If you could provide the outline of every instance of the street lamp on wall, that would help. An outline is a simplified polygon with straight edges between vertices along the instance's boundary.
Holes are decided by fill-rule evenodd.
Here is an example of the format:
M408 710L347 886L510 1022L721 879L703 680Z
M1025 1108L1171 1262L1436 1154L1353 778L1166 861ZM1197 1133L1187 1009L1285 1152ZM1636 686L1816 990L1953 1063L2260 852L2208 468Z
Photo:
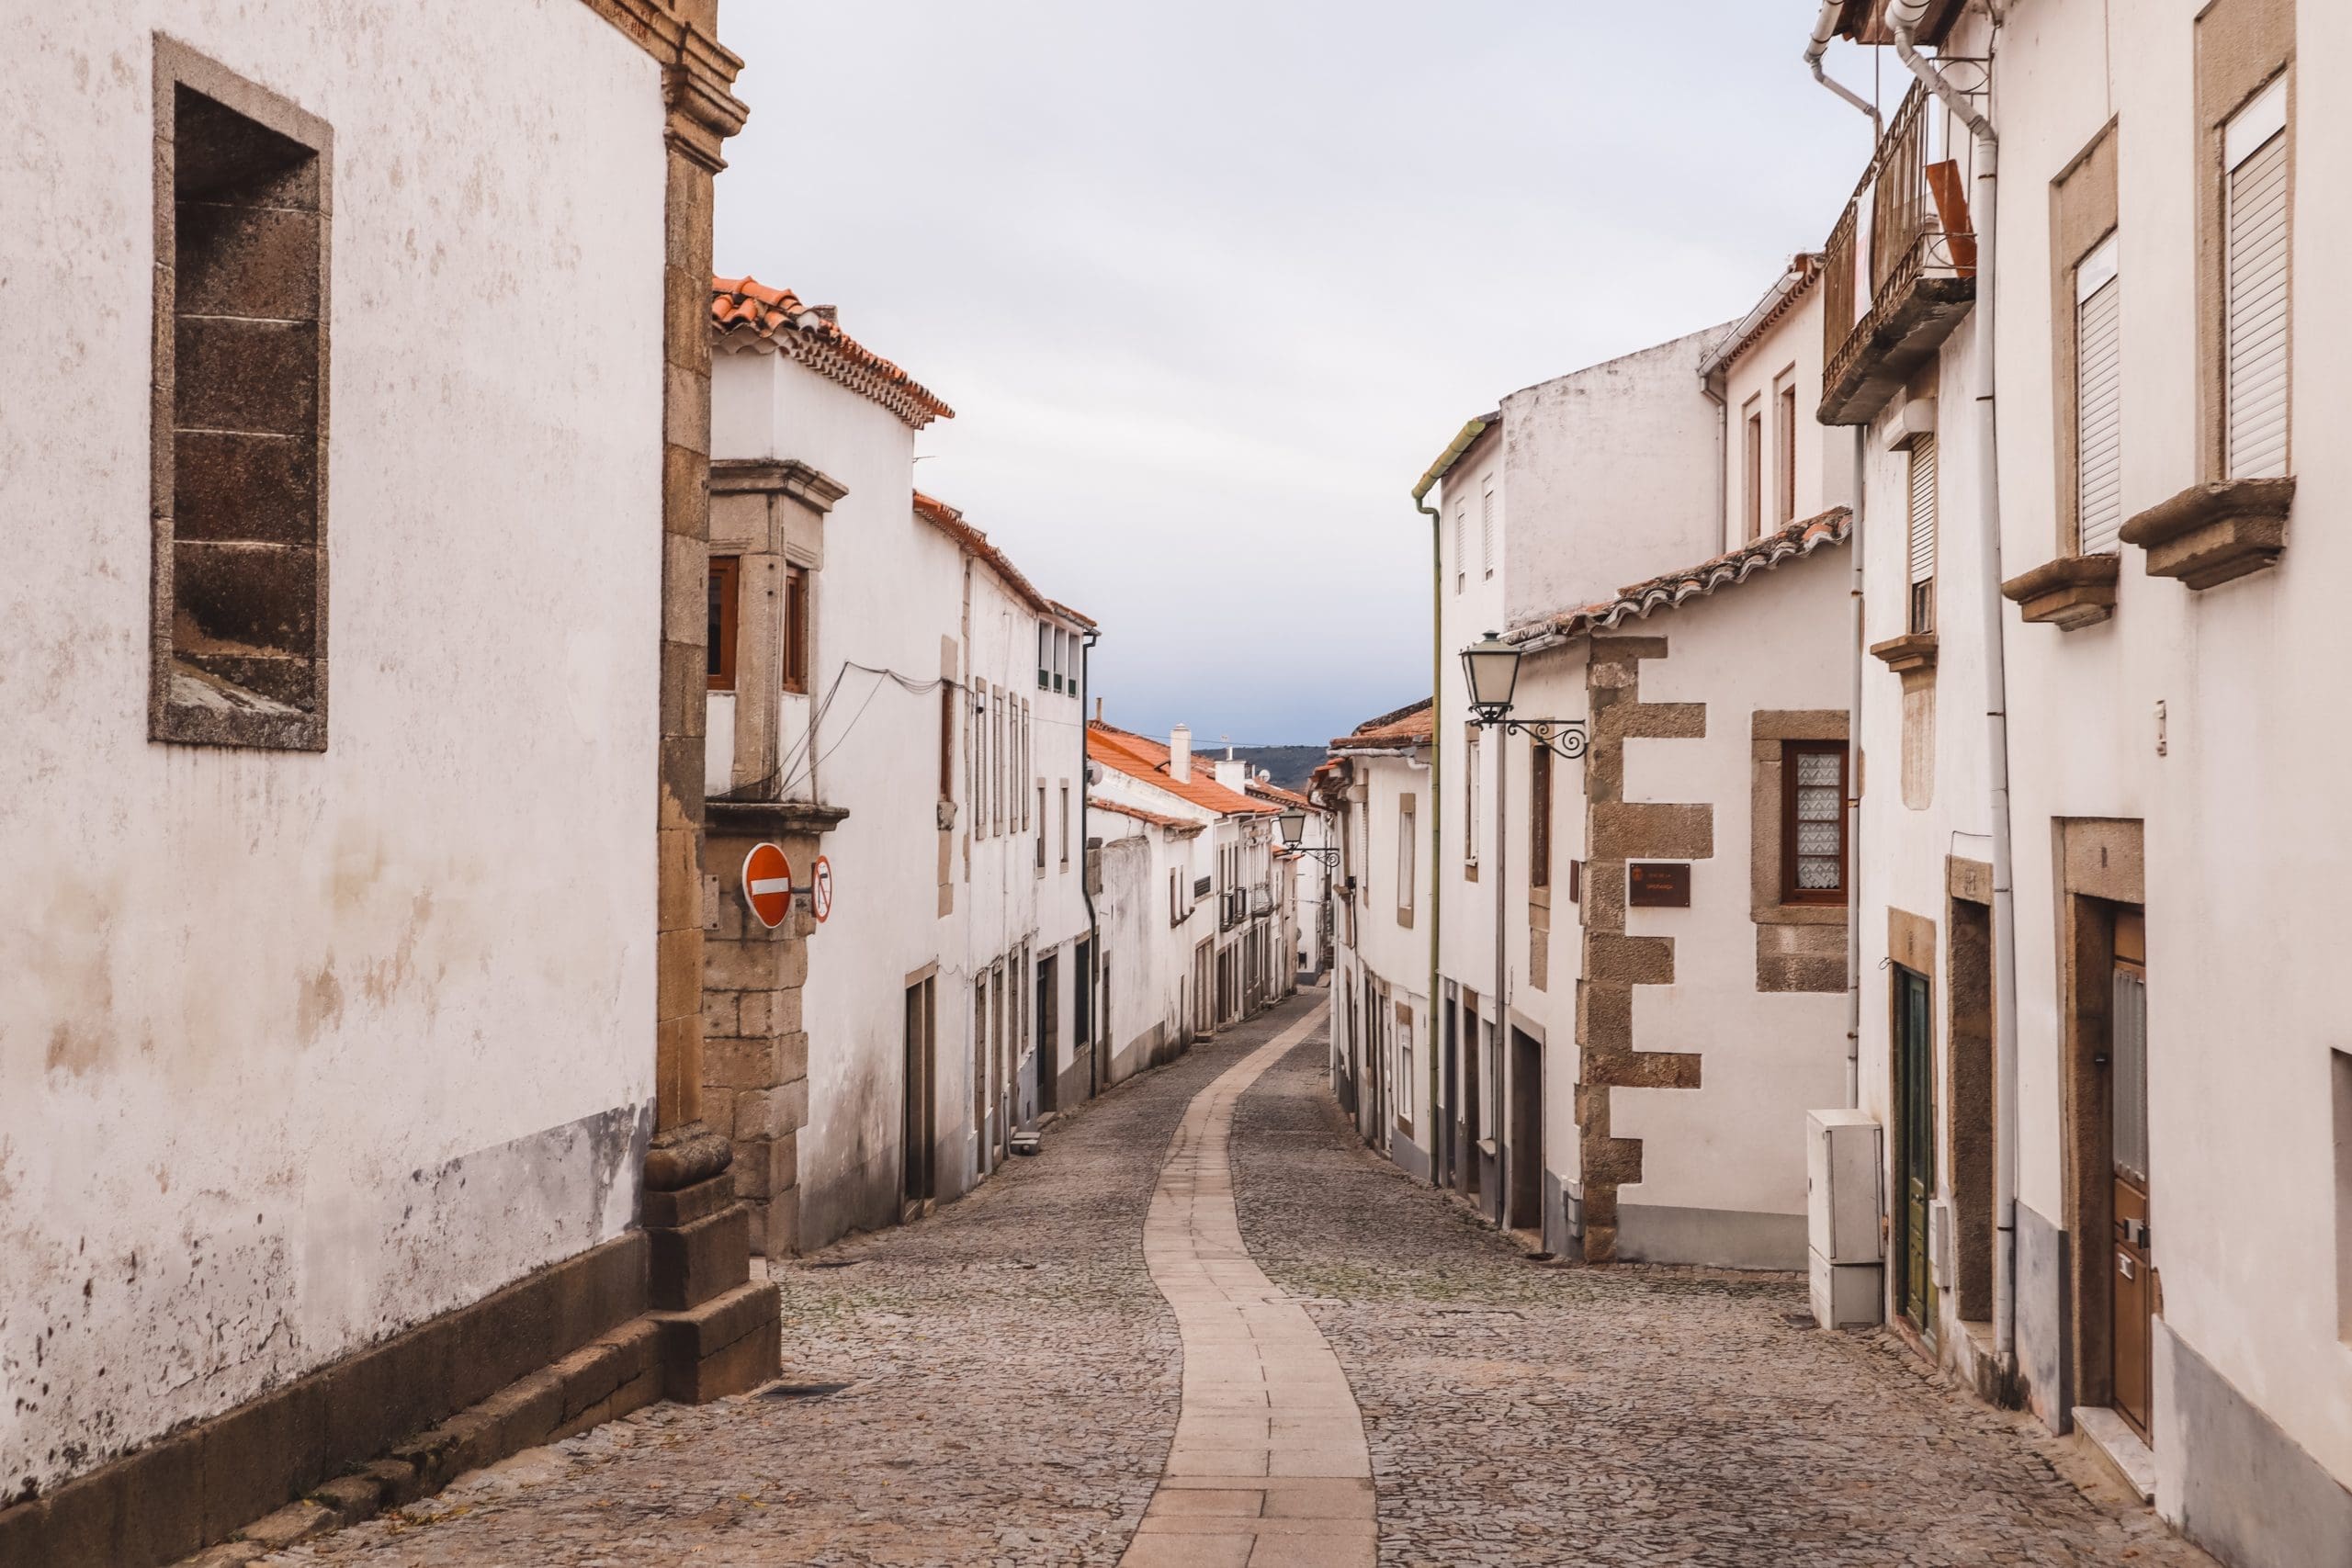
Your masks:
M1511 716L1516 682L1523 650L1490 631L1479 641L1462 650L1461 656L1474 722L1483 728L1500 728L1505 734L1525 733L1566 759L1576 760L1585 755L1588 743L1586 721L1580 719L1520 718Z
M1289 852L1314 856L1329 869L1337 867L1341 853L1337 846L1322 847L1305 845L1303 840L1306 813L1303 808L1294 807L1285 809L1277 815L1276 820L1283 848Z

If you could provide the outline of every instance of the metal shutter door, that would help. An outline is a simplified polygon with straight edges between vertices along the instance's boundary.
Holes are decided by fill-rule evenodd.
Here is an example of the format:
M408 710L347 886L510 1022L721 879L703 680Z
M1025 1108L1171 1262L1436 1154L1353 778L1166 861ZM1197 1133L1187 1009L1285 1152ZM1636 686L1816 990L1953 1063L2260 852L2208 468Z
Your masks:
M2290 262L2287 186L2287 138L2281 130L2239 164L2229 174L2226 344L2227 402L2226 469L2232 479L2284 476L2288 462L2288 356Z
M2121 519L2120 463L2120 280L2111 276L2077 305L2077 515L2079 552L2085 555L2116 553Z
M1934 436L1920 436L1910 451L1910 479L1908 582L1916 584L1931 580L1935 576L1937 513L1936 446Z

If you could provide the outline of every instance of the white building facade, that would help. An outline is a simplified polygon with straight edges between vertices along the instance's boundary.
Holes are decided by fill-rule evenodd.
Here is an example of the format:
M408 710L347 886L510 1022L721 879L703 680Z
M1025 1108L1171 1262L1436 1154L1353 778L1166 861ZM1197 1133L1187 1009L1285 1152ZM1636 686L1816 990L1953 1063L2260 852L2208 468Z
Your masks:
M739 1188L762 1219L761 1245L774 1256L818 1247L851 1231L888 1224L967 1190L1007 1156L1014 1132L1095 1084L1079 1030L1091 1002L1090 918L1083 886L1081 687L1091 623L1044 596L958 510L913 491L914 438L946 405L842 332L833 313L745 277L717 284L712 647L706 776L718 932L707 973L708 1096L737 1142ZM741 884L741 856L762 840L784 847L797 886L810 887L821 855L832 897L821 926L805 893L774 933L748 915Z

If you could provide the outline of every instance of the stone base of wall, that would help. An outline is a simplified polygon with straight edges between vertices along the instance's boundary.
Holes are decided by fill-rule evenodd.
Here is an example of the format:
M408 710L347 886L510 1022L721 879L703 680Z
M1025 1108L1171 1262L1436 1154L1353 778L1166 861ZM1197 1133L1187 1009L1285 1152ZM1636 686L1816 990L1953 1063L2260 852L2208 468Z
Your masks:
M1807 1224L1805 1215L1711 1210L1621 1202L1618 1206L1614 1257L1621 1261L1791 1271L1804 1270L1807 1259Z
M257 1540L322 1530L439 1487L459 1472L594 1424L662 1396L661 1379L650 1376L656 1330L645 1321L650 1247L645 1232L632 1232L282 1387L0 1515L0 1562L73 1568L153 1568L269 1523Z
M2160 1514L2232 1568L2299 1568L2302 1565L2352 1562L2352 1494L2160 1319L2154 1325L2156 1504Z
M696 1404L753 1387L778 1375L781 1302L774 1286L749 1280L746 1213L724 1168L674 1190L643 1193L643 1228L539 1270L469 1305L431 1320L0 1515L0 1563L61 1568L157 1568L203 1551L206 1568L227 1568L438 1490L459 1473L583 1430L665 1397Z

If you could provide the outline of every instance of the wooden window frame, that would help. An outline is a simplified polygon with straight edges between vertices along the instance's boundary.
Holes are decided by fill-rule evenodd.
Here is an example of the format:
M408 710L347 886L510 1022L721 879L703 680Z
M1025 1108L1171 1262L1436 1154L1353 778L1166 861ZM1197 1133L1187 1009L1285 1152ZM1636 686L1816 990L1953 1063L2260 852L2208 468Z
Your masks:
M1742 408L1742 542L1759 538L1763 531L1765 470L1764 466L1765 435L1761 396L1751 398Z
M1797 391L1792 368L1776 379L1774 401L1776 423L1776 522L1784 528L1796 520L1798 425Z
M1852 849L1849 808L1851 755L1848 741L1833 739L1791 739L1782 741L1781 769L1780 898L1783 905L1848 906L1850 902ZM1834 890L1800 888L1797 885L1798 801L1798 760L1801 756L1830 754L1839 759L1838 833L1839 847L1839 886Z
M782 692L802 696L808 694L813 636L810 570L788 561L785 567L782 642L779 658Z
M940 799L946 803L954 800L956 714L960 689L951 681L942 684L940 694L939 761L938 787Z
M706 672L708 691L734 693L738 686L737 657L740 623L741 558L729 555L708 558L708 597L716 602L718 612L718 639L711 649L718 667Z

